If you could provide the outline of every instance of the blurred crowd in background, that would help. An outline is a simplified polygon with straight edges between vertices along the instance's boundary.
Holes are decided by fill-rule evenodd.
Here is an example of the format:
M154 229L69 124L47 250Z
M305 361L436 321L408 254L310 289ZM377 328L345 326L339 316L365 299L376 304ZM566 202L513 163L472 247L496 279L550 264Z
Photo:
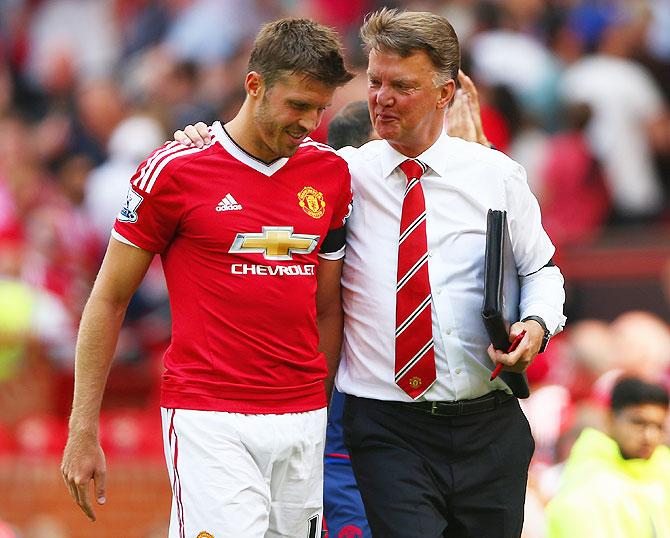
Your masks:
M663 242L670 232L670 0L419 0L415 1L333 0L0 0L0 456L23 454L60 456L71 397L76 327L116 216L124 201L128 180L140 161L187 123L231 119L244 98L243 81L251 41L262 23L283 16L310 17L338 28L345 43L349 64L360 75L339 92L314 138L324 142L328 119L349 101L366 98L365 58L357 33L364 14L383 5L442 13L453 23L462 45L464 69L478 85L486 134L496 147L526 166L531 187L541 204L544 224L556 245L558 265L564 253L596 243L613 230L637 230L638 236ZM568 305L568 328L529 369L534 394L524 404L538 444L531 475L526 537L541 537L542 507L555 491L560 466L577 433L586 425L599 425L612 383L622 371L670 384L670 332L668 320L631 302L629 310L601 320L586 319ZM170 313L158 259L130 305L104 405L103 442L107 453L162 458L157 397L161 356L170 339Z

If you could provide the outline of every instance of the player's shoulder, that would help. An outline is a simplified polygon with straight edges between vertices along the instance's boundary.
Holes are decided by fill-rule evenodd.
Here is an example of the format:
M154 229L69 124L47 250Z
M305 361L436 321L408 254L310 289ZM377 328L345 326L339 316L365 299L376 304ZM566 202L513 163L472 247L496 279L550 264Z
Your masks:
M308 137L300 145L299 150L292 158L298 161L303 161L308 163L317 160L339 168L343 170L348 170L347 162L339 155L337 151L327 144L315 141Z
M155 150L139 167L131 182L136 189L149 193L158 185L164 184L177 178L177 171L189 169L185 166L192 162L220 152L214 135L210 130L211 142L203 147L187 146L175 141L170 141Z
M298 155L304 157L313 157L321 159L331 160L334 162L340 162L342 159L334 148L324 143L319 142L307 137L303 141L300 145Z
M342 157L351 167L361 163L374 160L380 157L384 149L388 147L388 143L383 140L372 140L359 147L347 146L337 150L338 155Z

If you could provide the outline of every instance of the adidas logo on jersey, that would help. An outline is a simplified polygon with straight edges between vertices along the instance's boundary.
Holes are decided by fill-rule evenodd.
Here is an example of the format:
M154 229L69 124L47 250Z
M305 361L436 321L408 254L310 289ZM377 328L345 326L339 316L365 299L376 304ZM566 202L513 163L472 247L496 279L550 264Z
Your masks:
M223 211L242 210L242 205L238 203L229 192L219 203L216 207L216 211Z

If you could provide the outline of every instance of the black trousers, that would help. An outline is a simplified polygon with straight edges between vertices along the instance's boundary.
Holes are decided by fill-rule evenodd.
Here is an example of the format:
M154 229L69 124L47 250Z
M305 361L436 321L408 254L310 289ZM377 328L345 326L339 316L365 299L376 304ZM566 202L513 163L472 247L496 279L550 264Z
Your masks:
M534 443L528 423L515 398L509 399L493 410L465 416L436 416L410 409L405 404L347 396L343 414L344 436L373 536L379 538L516 538L521 535L528 467L534 450Z

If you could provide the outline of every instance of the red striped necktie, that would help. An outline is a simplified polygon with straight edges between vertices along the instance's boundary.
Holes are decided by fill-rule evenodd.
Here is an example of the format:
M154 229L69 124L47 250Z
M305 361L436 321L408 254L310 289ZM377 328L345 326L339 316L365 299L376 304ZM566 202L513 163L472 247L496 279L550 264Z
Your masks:
M398 253L396 304L395 382L401 389L415 399L424 394L434 382L436 378L432 324L431 294L429 280L425 201L420 179L427 168L424 164L416 160L408 159L399 166L408 179L402 207Z

